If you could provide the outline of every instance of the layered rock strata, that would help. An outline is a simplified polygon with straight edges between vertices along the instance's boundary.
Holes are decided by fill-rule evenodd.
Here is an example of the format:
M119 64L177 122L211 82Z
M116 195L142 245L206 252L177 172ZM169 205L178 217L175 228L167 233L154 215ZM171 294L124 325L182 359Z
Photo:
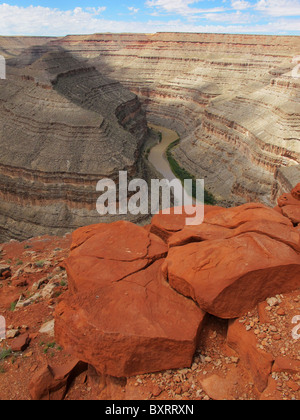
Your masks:
M8 60L7 80L0 80L0 142L1 146L0 167L0 196L1 200L0 223L0 240L4 241L13 238L22 239L47 233L60 235L84 225L108 220L100 217L96 210L96 202L99 195L96 191L97 182L104 177L118 181L119 170L128 171L130 177L143 176L144 171L140 163L140 151L147 133L146 118L136 95L130 92L119 83L109 79L84 60L75 58L61 48L44 46L37 46L27 50L14 59Z
M291 60L299 53L299 38L294 37L201 34L160 33L152 35L125 34L121 35L108 34L84 36L69 36L54 42L77 55L86 57L102 71L114 79L120 81L139 96L145 107L149 121L177 130L183 140L174 153L175 158L190 172L198 178L204 178L208 189L225 205L234 205L256 200L269 205L299 181L300 146L299 105L300 79L291 76L294 65ZM284 169L294 167L293 175ZM285 182L277 173L285 173Z
M14 58L18 56L28 48L37 47L43 46L49 42L58 39L53 37L47 37L13 36L0 36L0 53L5 59L9 59Z

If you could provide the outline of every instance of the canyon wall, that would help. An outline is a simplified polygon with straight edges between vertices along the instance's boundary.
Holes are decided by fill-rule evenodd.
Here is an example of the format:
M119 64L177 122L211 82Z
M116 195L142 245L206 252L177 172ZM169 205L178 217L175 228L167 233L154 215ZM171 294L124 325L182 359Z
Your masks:
M96 192L97 182L103 178L118 179L119 170L126 170L131 177L142 176L144 172L139 162L140 151L147 133L147 125L145 115L137 96L117 82L105 77L93 66L82 59L75 58L61 47L32 46L12 59L7 60L7 80L0 80L0 198L1 202L0 221L0 241L6 241L12 238L23 239L47 233L60 235L85 225L115 219L110 217L100 217L96 210L96 201L100 194Z
M300 181L300 78L295 75L293 58L299 54L299 37L166 33L152 34L100 34L85 36L69 36L62 38L0 37L0 52L7 60L7 80L0 80L0 197L1 201L0 222L0 240L21 239L46 233L61 234L81 226L115 218L100 218L94 207L99 194L95 188L99 179L108 177L116 180L119 170L127 170L131 177L147 177L147 171L141 155L147 132L147 121L176 130L181 138L180 145L172 151L176 160L194 176L205 179L206 189L213 193L219 204L231 206L253 201L272 205L280 195L289 190Z
M144 106L149 121L177 130L182 140L180 146L173 152L176 158L191 174L206 180L206 186L220 202L226 205L235 205L250 201L258 201L272 205L279 195L291 189L300 179L300 103L300 79L291 75L296 64L291 61L299 52L299 37L170 33L160 33L152 35L120 34L104 34L85 36L69 36L52 42L80 57L85 57L99 70L113 79L118 81L138 95ZM284 169L293 167L291 171Z

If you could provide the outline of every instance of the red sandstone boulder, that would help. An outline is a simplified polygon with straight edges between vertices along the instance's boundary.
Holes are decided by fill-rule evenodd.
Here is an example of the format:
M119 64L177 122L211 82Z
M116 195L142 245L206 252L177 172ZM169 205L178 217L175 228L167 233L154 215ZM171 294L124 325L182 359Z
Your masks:
M63 400L67 391L68 387L74 378L87 369L87 365L77 360L74 360L65 365L54 367L47 365L43 366L32 378L29 385L29 389L32 400Z
M12 351L14 352L18 352L25 351L29 345L31 340L30 339L29 335L26 333L19 336L12 341L10 346Z
M186 226L180 231L174 234L168 241L169 247L181 246L193 242L200 242L209 240L224 239L232 238L248 232L260 233L285 243L294 248L295 250L300 252L300 239L298 235L287 220L282 215L276 224L276 229L274 229L274 211L267 208L263 219L244 221L235 228L230 228L217 225L211 224L209 219L201 225L197 226ZM229 214L233 212L229 209L227 211ZM278 223L279 220L284 223ZM232 218L233 224L235 220Z
M250 222L260 222L266 220L281 224L288 226L292 225L290 221L277 212L270 208L258 203L250 203L241 206L227 209L223 209L217 213L210 212L205 218L205 223L212 224L212 225L225 227L231 229L235 229L245 223Z
M139 374L190 366L192 361L205 313L199 309L195 303L175 292L163 279L161 273L162 261L157 261L147 268L118 281L112 281L105 284L100 282L97 290L94 283L88 281L85 291L71 296L60 303L56 310L55 325L56 338L59 343L77 357L93 366L100 373L118 377L127 377Z
M74 233L70 256L65 263L68 274L70 291L56 308L55 319L56 340L76 357L94 367L99 374L120 378L163 370L190 366L194 355L206 312L225 319L237 318L253 308L268 297L300 288L300 231L281 211L288 206L284 204L276 211L261 204L250 203L236 208L228 209L207 207L204 223L199 226L186 226L186 214L156 215L147 229L125 222L95 225L79 229ZM240 330L240 324L233 323L230 327L228 342L249 365L257 387L261 392L266 387L273 360L268 354L257 350L253 338ZM293 195L285 202L296 201Z
M267 386L269 376L272 370L273 358L270 354L262 350L257 347L257 340L253 331L247 331L244 325L239 322L239 318L229 323L227 339L227 344L237 352L240 358L241 362L247 366L253 378L255 384L259 392L263 392Z
M240 316L268 297L280 293L292 291L300 286L300 255L287 245L263 235L254 233L247 233L234 238L190 244L185 246L171 249L164 265L164 271L172 287L180 293L195 300L202 309L213 315L223 318L234 318Z
M208 215L203 226L184 229L172 238L173 244L177 236L181 235L180 240L184 243L194 240L198 232L198 240L205 240L203 232L211 230L214 234L215 239L197 243L189 243L183 246L171 248L164 264L163 271L171 286L180 293L195 300L203 310L221 318L235 318L256 306L259 302L272 295L293 290L300 286L300 259L299 255L300 237L288 219L273 210L261 205L250 204L233 209L225 209L217 214ZM219 233L221 239L216 239ZM212 225L216 228L213 232ZM185 238L181 237L186 234Z

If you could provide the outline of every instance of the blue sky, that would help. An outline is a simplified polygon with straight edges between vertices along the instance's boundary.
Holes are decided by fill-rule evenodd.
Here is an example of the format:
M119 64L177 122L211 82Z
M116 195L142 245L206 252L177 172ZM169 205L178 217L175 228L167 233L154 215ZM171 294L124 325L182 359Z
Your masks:
M79 0L75 1L41 0L15 0L2 3L0 0L0 35L44 35L63 36L69 34L89 34L98 32L141 32L152 33L164 31L235 33L290 35L300 35L300 0L156 0L132 0L128 1L110 0Z

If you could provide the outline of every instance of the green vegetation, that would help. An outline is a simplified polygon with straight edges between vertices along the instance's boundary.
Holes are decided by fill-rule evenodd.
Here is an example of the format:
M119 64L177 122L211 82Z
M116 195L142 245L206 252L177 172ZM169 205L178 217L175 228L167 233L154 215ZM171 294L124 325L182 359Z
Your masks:
M0 356L0 361L4 360L12 354L12 353L11 349L3 349L2 351L1 349Z
M4 361L6 359L12 355L12 351L9 347L8 349L2 349L0 352L0 362ZM6 372L1 363L0 366L0 374L4 374Z
M48 353L49 349L60 351L61 351L61 347L56 344L56 342L52 342L46 343L42 341L41 343L40 341L40 346L44 347L43 348L43 353L46 354ZM56 354L52 351L50 355L53 356Z
M17 304L17 301L13 302L10 304L10 311L13 312L14 312L15 309Z
M196 197L196 178L194 177L187 171L179 165L172 155L172 151L175 147L179 145L180 141L180 138L179 138L173 142L169 145L167 149L166 154L168 160L172 171L177 178L178 178L183 184L185 179L190 179L193 181L193 185L192 194L195 199ZM216 201L213 195L209 192L205 190L204 195L204 203L208 205L215 205Z

